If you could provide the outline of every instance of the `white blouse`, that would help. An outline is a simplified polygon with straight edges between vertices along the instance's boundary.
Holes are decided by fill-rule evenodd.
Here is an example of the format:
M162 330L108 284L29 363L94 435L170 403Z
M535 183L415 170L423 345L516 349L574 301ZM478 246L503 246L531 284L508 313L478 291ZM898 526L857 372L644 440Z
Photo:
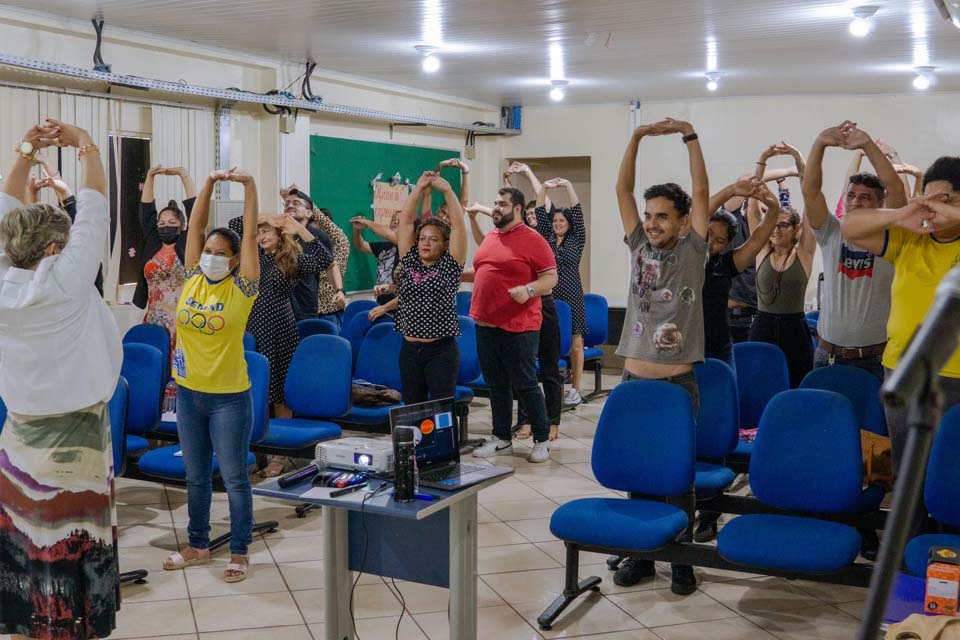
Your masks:
M60 254L44 258L34 271L13 267L0 242L0 396L11 412L26 415L50 415L75 411L111 399L119 376L122 360L121 338L114 317L93 285L109 235L110 220L108 202L102 194L92 189L82 189L77 198L77 213L66 245ZM0 220L11 211L24 205L14 197L0 192Z

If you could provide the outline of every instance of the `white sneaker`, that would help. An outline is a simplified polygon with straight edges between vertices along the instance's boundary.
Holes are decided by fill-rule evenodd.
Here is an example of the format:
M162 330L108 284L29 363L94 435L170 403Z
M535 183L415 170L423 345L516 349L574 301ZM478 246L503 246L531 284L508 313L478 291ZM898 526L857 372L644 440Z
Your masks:
M549 440L541 442L535 442L531 452L528 457L528 461L532 463L540 463L548 461L550 456L550 442Z
M570 388L565 395L564 401L564 405L569 406L577 406L583 402L582 398L579 392L574 388Z
M511 440L503 440L495 437L472 451L473 457L486 458L502 455L512 455L513 449Z

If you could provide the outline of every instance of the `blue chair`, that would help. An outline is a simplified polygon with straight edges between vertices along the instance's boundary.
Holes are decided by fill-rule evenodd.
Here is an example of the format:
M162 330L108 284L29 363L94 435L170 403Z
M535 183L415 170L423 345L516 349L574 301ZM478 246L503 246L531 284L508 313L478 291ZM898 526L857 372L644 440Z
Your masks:
M254 335L249 332L245 331L244 334L243 339L244 351L256 351L256 340Z
M469 317L472 300L472 290L464 290L462 291L458 291L455 298L456 308L458 316L465 316Z
M793 513L787 514L749 514L733 518L719 533L717 547L721 558L753 572L762 573L767 569L798 574L836 574L852 565L861 549L861 537L853 526L817 518L814 514L842 514L860 511L863 499L861 445L856 417L848 400L839 394L822 390L798 389L781 392L769 402L761 420L749 468L751 487L757 499L765 504Z
M2 432L3 426L5 422L7 414L7 408L1 397L0 397L0 432Z
M560 332L560 348L561 366L566 367L566 361L569 357L570 348L572 347L572 312L570 306L567 302L560 300L555 300L558 316L558 321Z
M738 443L739 417L736 382L732 369L722 361L709 358L694 367L699 393L699 407L696 436L696 470L695 487L697 500L713 498L722 493L733 483L736 474L724 464L725 460L735 449Z
M688 527L689 515L681 508L655 499L685 495L694 481L695 435L694 415L689 394L677 385L655 380L635 380L619 384L607 399L598 422L592 450L592 470L598 482L608 489L654 497L654 499L624 498L583 498L570 501L557 508L551 517L550 528L553 535L564 541L566 548L566 579L563 593L537 618L541 629L550 629L557 616L582 593L598 588L602 578L593 577L577 582L580 550L621 555L651 552L669 545ZM644 452L642 462L630 458L626 452Z
M393 329L395 325L391 322L373 325L367 333L362 342L356 359L355 378L401 391L402 387L398 364L400 351L403 340L402 336ZM368 426L386 427L389 423L389 410L396 405L386 406L355 406L338 422L352 424L360 424Z
M118 380L114 393L109 402L108 407L111 431L111 442L113 454L114 476L119 478L125 474L127 457L126 430L129 407L129 386L125 378L121 375Z
M297 322L297 328L299 336L301 340L312 335L339 335L340 332L335 324L329 320L317 318L308 318Z
M123 345L123 361L120 374L126 379L129 386L129 406L127 424L127 455L135 455L147 449L149 444L144 436L155 432L160 425L163 394L166 382L163 376L164 359L161 353L156 347L138 343L128 343Z
M170 379L170 335L168 330L164 327L159 325L143 323L132 327L127 331L122 340L123 344L137 343L150 345L155 347L160 351L163 356L165 365L163 374L165 382Z
M351 405L351 356L349 343L340 336L314 335L306 338L299 344L289 367L284 389L286 403L294 414L293 418L275 418L270 420L266 436L252 445L255 452L314 458L314 446L320 442L341 437L341 428L332 421L347 414Z
M587 327L587 334L583 336L584 346L584 364L585 370L593 370L595 375L594 390L582 398L587 401L605 394L609 392L602 389L602 362L604 354L602 347L608 339L609 310L606 298L598 294L589 293L584 295L584 299Z
M861 368L845 365L832 365L814 369L804 377L798 388L820 389L839 393L850 400L861 428L884 436L888 435L884 412L880 397L881 382L873 375Z
M365 315L373 308L378 306L376 300L362 299L351 301L344 309L342 320L342 324L345 328L352 318L358 315Z
M738 388L740 420L740 428L753 428L758 427L766 405L775 395L790 388L789 375L785 356L780 348L772 344L760 342L741 342L733 345L735 372ZM739 442L735 451L730 457L730 462L735 470L745 472L754 443Z
M469 440L468 427L469 406L475 396L473 389L469 385L480 377L480 366L476 338L476 324L469 316L461 315L457 317L462 335L456 338L460 355L460 360L455 397L455 408L459 421L459 439L461 447L479 445L483 443L483 439Z
M350 320L343 323L343 329L340 335L349 341L352 348L353 366L356 367L357 359L359 357L360 349L367 333L373 325L388 323L393 324L394 320L393 316L389 314L385 314L372 322L369 320L366 311L353 316Z
M926 576L930 548L936 546L960 547L960 503L955 492L960 485L960 466L957 462L960 457L960 406L954 406L944 414L934 441L927 467L924 490L924 504L931 517L939 524L952 532L920 535L909 541L905 550L905 564L909 574L919 577Z

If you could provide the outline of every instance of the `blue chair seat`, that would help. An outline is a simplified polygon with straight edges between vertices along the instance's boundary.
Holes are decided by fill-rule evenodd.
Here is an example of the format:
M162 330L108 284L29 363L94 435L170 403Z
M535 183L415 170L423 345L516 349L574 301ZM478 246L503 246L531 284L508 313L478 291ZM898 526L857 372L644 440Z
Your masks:
M754 446L754 442L746 442L741 440L737 443L736 447L730 457L734 459L745 459L749 460L752 454Z
M148 440L140 436L132 435L126 435L126 450L128 456L138 454L149 449L149 445Z
M473 381L469 383L469 386L474 389L480 388L483 389L489 388L489 386L486 382L482 374Z
M348 414L342 417L341 420L348 423L377 424L389 422L389 415L390 409L401 406L403 404L394 404L396 405L376 406L353 406Z
M141 472L149 476L183 482L186 477L185 467L182 456L175 455L181 450L179 444L155 449L143 455L138 462ZM220 475L219 464L216 456L213 456L212 471L214 475ZM248 452L247 464L250 466L256 463L255 455Z
M159 433L176 436L178 435L177 426L176 422L162 421L158 427L157 432Z
M861 546L861 538L855 529L844 524L805 517L763 514L737 516L726 524L718 536L717 545L720 556L731 562L753 568L828 574L836 572L851 564L859 554Z
M603 350L598 347L586 347L584 350L584 360L602 359L603 355Z
M294 449L304 447L312 443L320 441L339 438L342 432L339 426L331 422L318 420L293 418L289 419L270 419L266 437L256 444L263 446Z
M673 541L687 527L688 521L686 514L682 509L669 504L638 499L610 498L585 498L571 501L559 507L552 515L550 529L553 535L563 540L585 545L640 551L650 551L658 549Z
M930 548L936 546L946 546L954 548L960 548L960 534L926 534L915 537L907 543L904 561L909 574L919 577L926 577L927 569Z
M474 394L473 390L468 387L457 385L455 392L455 402L471 402L474 398Z
M697 461L695 467L695 491L697 498L709 498L718 495L728 488L734 481L736 474L730 469L724 466L715 464Z

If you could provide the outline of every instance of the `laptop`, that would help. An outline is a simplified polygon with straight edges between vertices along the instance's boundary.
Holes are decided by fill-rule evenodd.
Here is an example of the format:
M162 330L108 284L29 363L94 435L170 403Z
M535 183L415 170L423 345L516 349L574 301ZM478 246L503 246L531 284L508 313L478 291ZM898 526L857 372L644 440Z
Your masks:
M415 449L420 486L451 491L471 486L503 474L503 469L481 465L461 463L460 458L457 422L454 415L454 397L401 406L390 409L390 420L391 434L397 426L411 426L419 429L422 436Z

